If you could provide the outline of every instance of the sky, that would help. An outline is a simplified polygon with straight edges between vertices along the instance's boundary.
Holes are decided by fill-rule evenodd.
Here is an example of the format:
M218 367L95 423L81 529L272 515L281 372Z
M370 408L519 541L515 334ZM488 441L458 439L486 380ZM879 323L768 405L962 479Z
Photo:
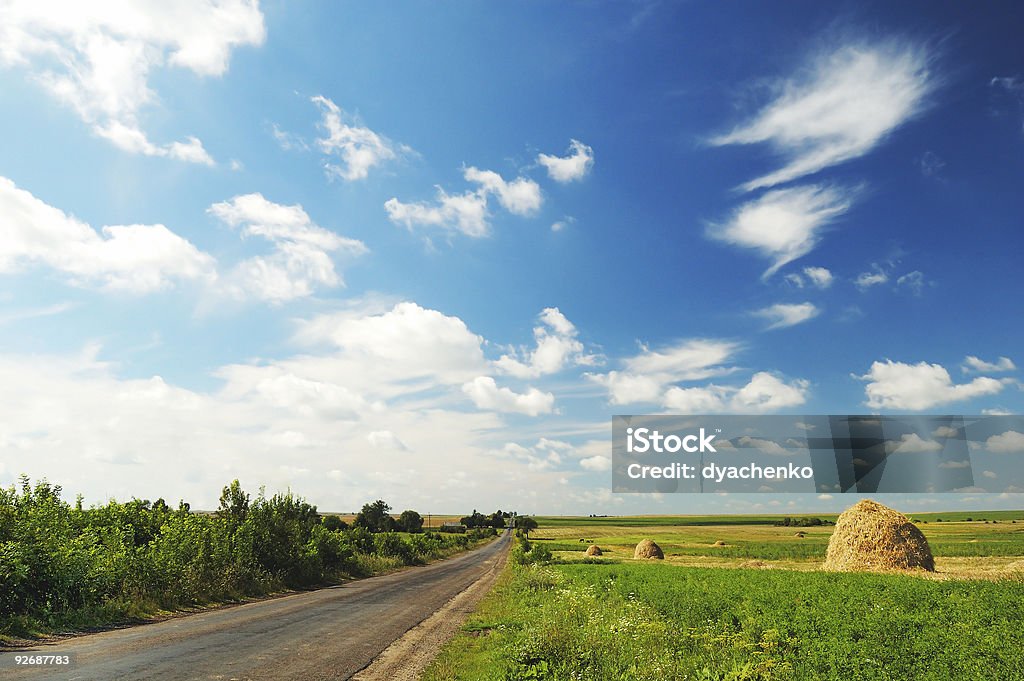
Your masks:
M247 489L293 490L324 510L349 511L377 498L425 513L461 513L495 507L548 515L841 511L856 495L612 494L611 423L614 414L1019 414L1024 412L1024 299L1021 295L1024 200L1024 9L1017 3L616 2L302 3L205 0L71 3L39 0L0 0L0 486L44 477L91 502L160 497L212 509L223 486L237 477ZM881 500L903 509L1021 508L1024 497L1013 485L998 494L881 495Z

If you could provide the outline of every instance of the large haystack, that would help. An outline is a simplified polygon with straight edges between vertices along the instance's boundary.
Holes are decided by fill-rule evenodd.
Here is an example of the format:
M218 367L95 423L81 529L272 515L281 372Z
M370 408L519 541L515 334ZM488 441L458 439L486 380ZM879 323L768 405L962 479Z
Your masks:
M601 556L603 552L602 551L599 546L595 545L590 545L587 549L585 553L588 556Z
M921 569L934 571L934 561L927 540L918 528L903 514L870 500L862 500L841 514L836 521L835 528L828 545L824 569L836 571L855 571L860 570L875 571Z
M650 558L657 559L664 559L664 554L661 548L656 543L649 539L645 539L638 543L634 552L634 558L641 558L646 559Z

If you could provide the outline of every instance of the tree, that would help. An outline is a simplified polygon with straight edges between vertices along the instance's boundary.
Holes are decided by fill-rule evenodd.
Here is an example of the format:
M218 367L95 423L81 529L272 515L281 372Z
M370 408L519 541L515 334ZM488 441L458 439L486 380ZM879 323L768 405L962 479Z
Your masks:
M401 514L398 520L398 530L410 533L418 533L422 531L423 523L423 519L419 513L413 510L404 510Z
M492 514L489 519L488 524L491 527L497 529L504 528L506 525L504 517L500 509Z
M534 518L527 516L517 516L515 526L518 530L522 530L523 534L528 535L530 531L538 528L538 523Z
M461 518L460 522L468 528L485 527L489 525L489 518L483 514L474 509L472 514Z
M395 520L390 516L391 506L382 500L378 500L370 504L365 504L355 518L354 523L357 527L362 527L374 533L394 531L396 528Z
M344 530L348 528L348 524L336 515L329 515L324 517L323 516L321 523L325 529L332 532Z
M250 505L250 496L242 490L239 482L236 478L230 485L223 488L220 498L220 505L217 513L219 517L225 518L233 529L244 522L248 513Z

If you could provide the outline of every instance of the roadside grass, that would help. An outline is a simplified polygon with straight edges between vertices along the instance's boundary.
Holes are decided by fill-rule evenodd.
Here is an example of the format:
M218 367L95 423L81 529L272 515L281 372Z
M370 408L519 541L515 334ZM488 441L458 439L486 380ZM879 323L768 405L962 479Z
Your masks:
M1024 679L1024 582L1019 577L995 582L954 581L940 582L895 575L689 568L631 562L512 566L455 639L447 645L422 678L428 681L456 679L759 679Z
M529 541L554 553L554 561L546 565L509 565L501 580L422 677L426 680L617 679L775 680L780 679L1024 679L1024 548L1024 512L1003 512L943 513L914 516L937 557L937 573L889 574L824 573L819 570L833 526L777 527L778 516L542 519ZM666 561L633 561L633 546L642 538L653 538L666 552ZM602 558L586 558L583 553L590 544L601 546Z

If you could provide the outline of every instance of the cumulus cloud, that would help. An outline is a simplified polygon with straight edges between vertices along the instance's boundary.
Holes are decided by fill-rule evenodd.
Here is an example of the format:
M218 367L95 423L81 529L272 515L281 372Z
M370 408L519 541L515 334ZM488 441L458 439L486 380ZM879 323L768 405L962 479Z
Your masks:
M947 370L942 365L923 362L911 364L887 360L874 362L867 374L855 378L868 382L865 388L866 406L877 409L922 410L936 406L975 398L1000 392L1004 386L1000 381L987 377L979 377L968 383L954 384Z
M806 402L810 384L806 380L798 379L788 383L769 372L757 372L747 384L740 387L715 385L686 388L676 386L668 389L664 395L663 406L675 412L688 414L725 412L748 413L764 413L801 405Z
M361 391L390 386L398 393L421 390L424 385L461 385L481 375L488 368L482 350L484 339L471 331L460 318L422 307L413 302L401 302L382 312L343 311L319 316L300 322L295 337L296 342L309 346L326 345L337 349L338 354L316 363L316 371L325 376L331 375Z
M1015 371L1017 367L1011 359L1007 357L999 357L996 362L987 362L975 356L967 356L962 364L961 369L964 373L983 373L1006 372Z
M332 254L360 255L367 252L366 246L360 241L340 236L315 224L300 205L284 205L271 202L258 193L235 196L228 201L213 204L208 211L231 227L239 228L244 237L260 237L271 243L274 249L270 255L251 257L239 263L227 277L225 285L231 294L240 298L252 297L277 303L311 295L318 286L333 287L342 286L343 282L334 265Z
M887 449L890 449L891 453L923 453L939 451L943 448L941 444L932 440L927 440L922 438L916 433L909 433L901 436L900 440L896 442L887 442Z
M991 436L986 441L986 447L990 452L997 453L1019 453L1024 452L1024 434L1011 430L998 435Z
M762 277L768 278L785 265L809 253L819 242L821 233L826 227L848 211L852 204L855 191L821 185L808 185L766 192L761 196L738 207L726 222L709 225L707 232L710 237L739 247L753 249L772 260L772 264Z
M480 409L524 414L530 416L536 416L553 412L554 398L553 394L544 392L532 387L524 393L517 393L506 387L499 387L493 378L486 376L480 376L462 386L462 390L474 403Z
M931 57L922 46L894 39L872 43L850 43L824 54L815 55L800 73L777 83L774 89L779 94L751 119L728 133L711 139L713 145L768 143L786 162L781 168L743 184L743 189L750 190L781 184L867 154L898 128L924 110L928 96L938 84L929 67Z
M769 322L768 330L790 327L809 320L817 316L821 311L818 307L809 302L797 304L775 304L752 313L753 315L764 319Z
M152 143L139 125L139 112L158 98L150 87L150 72L165 66L185 68L200 76L219 76L226 72L231 52L238 46L262 44L265 38L263 16L254 0L186 0L171 3L148 0L133 3L111 2L67 3L54 0L9 0L0 7L0 66L23 68L58 100L74 109L81 119L92 127L93 132L128 152L212 165L213 160L196 137L187 137L185 141L162 144Z
M596 472L602 472L611 470L612 462L609 457L600 455L594 455L594 456L582 458L579 462L580 466L586 470Z
M729 373L732 369L723 365L739 351L741 345L733 341L709 339L691 339L655 350L643 345L640 353L622 361L623 371L615 370L602 374L587 374L589 379L607 388L611 404L651 403L659 401L666 387L670 384L682 381L695 381Z
M317 147L327 156L336 158L338 162L326 162L324 166L329 176L338 177L345 180L357 180L366 178L371 169L410 151L407 147L397 145L367 127L347 123L343 120L344 112L331 100L319 94L310 100L321 110L322 116L320 126L325 135L315 141ZM283 145L292 143L288 136L275 128L275 135Z
M494 364L500 372L520 378L533 378L557 372L569 365L593 365L597 360L596 356L584 354L584 345L577 339L578 333L576 327L556 308L545 308L539 316L540 324L533 329L536 345L533 350L519 349L501 356Z
M539 184L523 176L508 182L496 172L469 167L463 171L464 179L479 186L462 194L450 195L442 187L437 187L438 196L434 203L421 202L405 203L394 197L386 201L384 206L390 220L411 229L418 226L430 226L463 233L468 236L477 238L487 236L490 231L489 197L496 196L499 204L510 213L522 216L530 216L540 210L543 200Z
M214 259L161 224L104 226L99 231L17 187L11 180L0 176L0 227L4 237L0 242L0 273L9 273L31 265L43 265L68 275L72 283L83 286L96 285L106 288L141 293L168 287L175 281L216 279Z
M561 183L566 183L579 180L586 176L593 166L594 157L592 148L572 138L569 149L569 155L562 157L555 156L542 153L538 155L537 162L545 167L551 180Z

